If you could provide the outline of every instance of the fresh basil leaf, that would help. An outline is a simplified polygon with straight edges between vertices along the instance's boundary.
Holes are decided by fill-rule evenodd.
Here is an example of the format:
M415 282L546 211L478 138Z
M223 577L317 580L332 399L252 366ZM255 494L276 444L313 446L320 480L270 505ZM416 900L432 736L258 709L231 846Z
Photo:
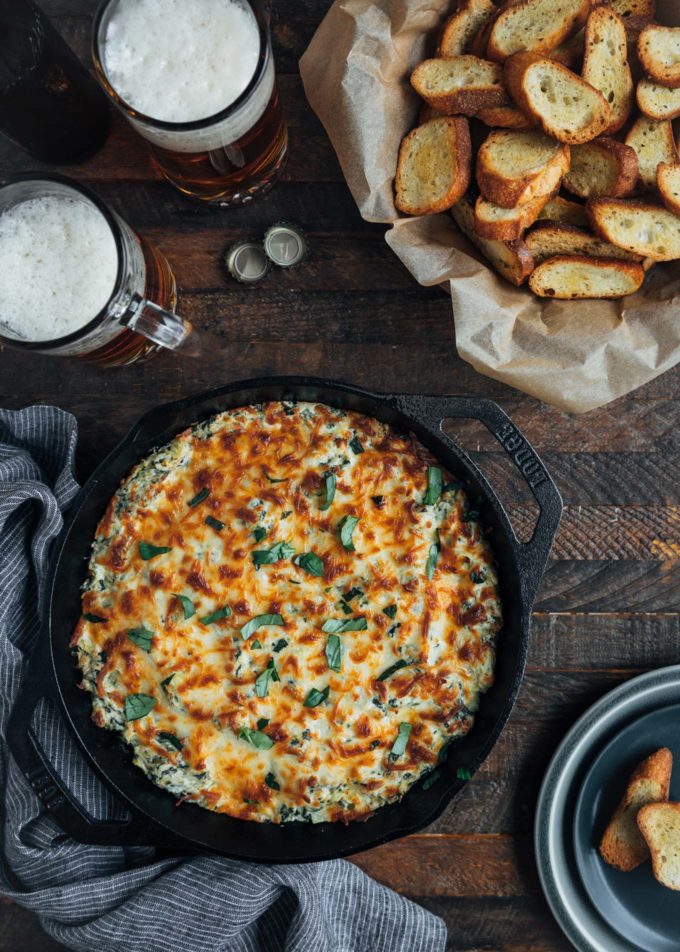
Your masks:
M175 671L168 676L168 677L164 679L160 682L162 687L164 688L168 686L171 682L175 676Z
M253 535L257 543L261 542L265 538L267 534L267 530L263 527L259 526L261 527L256 527L253 531Z
M363 596L364 592L363 590L357 587L352 587L343 597L345 601L350 602L354 598L359 596Z
M473 571L470 575L470 580L475 584L481 584L486 581L486 576L483 572L479 572Z
M386 606L383 610L383 613L390 618L393 619L396 617L397 612L397 608L396 604Z
M279 652L288 645L288 641L284 638L277 640L277 642L273 645L272 650L273 652L277 653Z
M218 621L231 616L232 612L230 606L225 606L209 614L199 618L199 622L204 625L211 625Z
M405 753L412 728L410 723L403 722L399 724L398 733L390 752L390 756L392 759L396 759Z
M442 492L443 486L442 472L440 468L435 466L429 466L427 473L427 490L423 500L424 504L428 506L436 504Z
M349 442L349 446L355 454L359 455L364 452L364 449L359 438L355 435Z
M147 629L143 626L137 627L139 628L128 629L127 634L129 640L139 647L148 652L151 648L154 632Z
M309 552L297 556L293 561L310 574L317 577L323 577L324 571L324 564L321 558L315 552Z
M329 509L335 496L337 482L336 477L331 471L327 471L322 475L324 476L325 496L323 503L319 506L321 511L325 511Z
M157 736L161 742L172 747L178 751L182 751L183 747L181 740L171 733L163 731L160 731Z
M206 488L202 488L188 503L189 507L195 507L209 497L210 493L210 489Z
M373 502L378 508L382 507L382 506L384 502L384 496L380 495L375 495L377 496L372 496L371 498Z
M444 493L452 491L458 491L462 489L462 484L456 481L452 481L447 483L443 486L442 491Z
M310 708L318 706L327 700L330 689L328 685L326 688L320 691L320 690L313 688L309 691L304 701L304 706Z
M171 547L159 546L146 542L139 542L139 552L142 560L147 561L167 552L171 551Z
M337 672L341 672L342 662L342 651L341 640L337 634L329 634L325 650L326 659L329 669Z
M438 755L438 763L442 763L446 762L453 746L455 738L449 738L443 745L440 749Z
M338 533L342 546L348 551L355 551L355 547L352 538L353 533L359 521L359 519L350 515L345 515L339 522L337 528Z
M97 624L106 623L107 619L101 616L91 613L84 613L82 617L87 621L92 624Z
M270 549L253 551L252 555L253 563L257 569L262 565L273 564L281 560L288 558L295 553L295 548L286 542L281 542L274 544Z
M149 714L156 704L155 698L145 694L131 694L126 697L124 707L125 717L127 721L133 721L141 718Z
M423 792L429 790L437 781L440 777L440 771L434 770L427 776L423 784L422 788Z
M260 641L256 639L251 643L251 647L256 650L262 648Z
M192 600L186 596L174 593L173 594L174 598L181 604L185 620L187 620L195 614L196 610L195 606Z
M285 519L286 518L292 514L292 510L286 510L288 511L284 511L281 516L281 519Z
M269 718L260 718L257 722L257 728L261 731L268 726L269 722Z
M272 789L277 791L281 789L280 785L271 771L265 777L265 781L266 785Z
M432 580L434 575L440 552L440 544L438 531L435 532L435 542L430 546L426 566L426 572L428 580Z
M341 599L339 603L339 606L345 615L353 614L353 608L343 600Z
M210 515L205 518L204 522L216 531L219 532L225 527L225 524Z
M258 629L265 626L276 626L283 627L285 623L281 615L276 613L271 613L267 614L262 614L254 617L241 627L240 632L244 640L247 639Z
M268 694L270 680L276 682L281 680L276 669L273 659L270 659L267 666L255 681L255 690L256 696L262 698L267 696Z
M270 476L265 468L264 474L267 479L270 483L282 483L288 481L288 478L275 478Z
M238 733L238 737L246 741L258 749L270 749L274 743L272 739L262 732L258 730L252 730L248 728L241 728Z
M321 630L330 634L338 634L350 631L360 631L367 630L367 622L365 617L360 616L349 619L329 619L324 622Z
M472 774L468 769L459 767L456 771L456 775L457 779L467 781L471 780Z
M404 659L399 659L380 674L377 679L379 681L384 681L397 671L413 663Z

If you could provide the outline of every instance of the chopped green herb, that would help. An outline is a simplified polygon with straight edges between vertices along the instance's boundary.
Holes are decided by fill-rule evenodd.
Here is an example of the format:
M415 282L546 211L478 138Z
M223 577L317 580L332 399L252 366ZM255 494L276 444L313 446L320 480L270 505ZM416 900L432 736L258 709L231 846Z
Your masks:
M84 613L83 618L87 621L92 624L99 624L104 623L108 620L101 616L91 613Z
M422 787L423 791L429 790L437 781L440 777L440 772L434 769L427 777L424 782Z
M383 613L390 618L393 619L396 617L397 612L397 608L396 604L386 606L383 610Z
M310 708L318 706L327 700L329 693L329 685L321 691L314 688L309 691L304 701L304 706Z
M276 613L271 613L267 614L262 614L254 617L241 627L240 632L244 640L247 639L258 629L265 626L276 626L283 627L285 623L281 615Z
M137 646L148 652L151 648L154 632L147 629L143 626L127 630L128 638Z
M342 661L342 651L341 640L337 634L329 634L325 650L328 667L337 672L341 671Z
M343 600L340 600L339 605L344 614L353 614L353 608Z
M257 730L253 730L244 727L239 730L238 737L246 741L258 749L270 749L274 744L273 740L261 731Z
M251 647L254 649L261 649L262 647L260 641L256 639L251 643Z
M167 552L172 551L170 547L159 546L146 542L139 542L139 552L142 560L147 561Z
M486 580L486 576L483 572L479 572L473 571L470 576L471 581L476 584L482 584Z
M195 507L209 497L210 493L210 489L206 488L202 488L188 503L189 507Z
M360 616L349 619L329 619L324 622L321 630L330 634L339 634L351 631L362 631L367 629L367 622L365 617Z
M355 551L355 547L352 538L353 533L360 519L350 515L345 515L339 522L337 528L338 533L342 546L348 551Z
M161 685L164 689L165 688L169 685L175 676L175 673L173 672L166 678L161 681Z
M439 532L436 530L435 537L435 542L430 547L426 567L426 572L428 580L432 580L434 575L439 556L440 550Z
M225 606L207 615L200 617L199 622L204 625L210 625L222 619L230 617L232 613L230 606Z
M174 593L173 594L175 599L181 604L185 620L187 620L195 614L196 610L195 606L192 600L186 596Z
M269 723L269 719L267 718L260 718L257 722L257 726L258 730L262 731L267 727Z
M288 641L284 638L277 640L277 642L273 645L272 650L275 654L279 652L288 645Z
M458 491L462 489L462 484L456 481L452 481L447 483L443 486L442 491L444 493L452 491Z
M281 518L284 519L291 515L292 514L292 510L288 510L283 512Z
M156 703L155 698L145 694L131 694L126 697L124 708L125 717L127 721L133 721L148 715Z
M396 759L405 753L412 728L411 723L403 722L399 724L397 737L391 749L390 754L391 759Z
M309 552L297 556L293 559L294 563L301 567L310 574L317 577L323 577L324 571L324 564L321 558L315 552Z
M438 754L438 762L443 764L447 760L453 745L455 738L449 738L444 744L441 748Z
M397 671L413 663L403 659L399 659L380 674L377 679L379 681L384 681Z
M276 669L273 659L270 659L265 669L258 677L255 682L255 688L256 696L262 698L268 695L270 681L279 682L280 678Z
M364 452L364 449L359 438L355 435L349 442L349 446L355 454L359 455Z
M323 502L320 506L321 511L325 511L328 510L332 503L335 495L337 482L336 477L331 471L327 471L322 475L324 476L325 492L325 497Z
M379 508L383 505L384 501L384 496L380 495L375 495L377 496L372 496L371 498L374 504Z
M480 518L480 514L478 510L473 509L469 509L463 514L462 518L464 522L469 522L478 520Z
M442 476L442 472L440 468L435 466L429 466L427 473L427 490L423 500L424 504L428 506L436 504L442 492L443 481Z
M255 541L259 543L265 538L267 534L267 530L263 527L259 526L253 530L253 534Z
M171 733L163 731L160 731L157 736L161 742L172 747L178 751L182 751L183 747L181 740Z
M209 526L218 532L220 532L226 525L212 516L210 515L205 518L204 522Z
M363 590L357 587L353 587L343 596L346 602L350 602L354 598L360 596L364 594Z
M270 549L253 551L252 555L253 563L257 569L262 565L273 564L281 560L288 558L295 553L295 548L286 542L281 542L274 544Z
M265 777L265 782L267 786L274 790L281 790L280 785L276 779L273 773L269 772Z
M464 768L457 768L456 775L457 779L467 781L471 780L472 774L468 769Z
M270 476L265 468L264 474L268 481L272 483L279 483L286 482L288 478L275 478Z

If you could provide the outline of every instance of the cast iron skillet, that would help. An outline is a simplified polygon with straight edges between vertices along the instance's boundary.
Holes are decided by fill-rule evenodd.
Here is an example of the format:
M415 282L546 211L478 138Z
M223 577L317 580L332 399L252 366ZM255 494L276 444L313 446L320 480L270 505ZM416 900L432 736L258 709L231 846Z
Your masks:
M531 608L561 515L562 499L537 455L499 406L490 401L473 398L375 394L348 385L307 377L278 377L240 382L157 408L144 416L93 474L76 499L55 550L47 596L45 632L36 650L8 727L8 743L17 762L57 823L78 841L110 845L142 845L216 852L235 858L266 863L316 861L355 853L419 830L437 818L465 782L457 777L459 767L473 773L490 751L510 713L520 686L527 652ZM483 697L472 731L456 745L440 770L441 778L425 791L421 780L397 803L381 808L369 820L342 823L262 825L217 814L187 803L178 808L172 795L154 785L133 763L116 734L97 728L91 719L90 695L78 688L79 677L68 642L81 611L80 591L96 526L114 492L135 463L194 422L235 406L281 399L316 401L365 414L410 431L465 485L488 530L499 569L504 626L500 639L494 687ZM52 697L94 771L130 810L125 822L101 822L90 816L70 793L48 761L30 725L39 698ZM479 419L497 439L525 479L541 509L532 540L520 544L494 491L466 453L441 430L442 421L453 417Z

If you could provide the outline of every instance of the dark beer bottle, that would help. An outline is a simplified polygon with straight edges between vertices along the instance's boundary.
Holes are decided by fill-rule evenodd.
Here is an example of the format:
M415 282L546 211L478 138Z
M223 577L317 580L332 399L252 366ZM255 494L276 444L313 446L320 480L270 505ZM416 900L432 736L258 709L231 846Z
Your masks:
M36 157L46 162L67 163L82 161L98 150L106 138L110 120L107 102L101 89L37 5L30 0L0 0L0 131Z

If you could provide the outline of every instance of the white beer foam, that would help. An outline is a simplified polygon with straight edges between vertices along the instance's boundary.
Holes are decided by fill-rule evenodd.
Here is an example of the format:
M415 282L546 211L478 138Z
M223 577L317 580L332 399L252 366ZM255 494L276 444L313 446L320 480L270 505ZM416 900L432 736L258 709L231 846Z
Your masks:
M115 287L118 265L118 252L111 228L99 210L87 201L61 196L45 196L17 204L0 215L0 333L20 340L43 341L55 339L77 331L93 319L107 304Z
M252 9L240 0L119 0L114 7L105 33L102 53L104 69L111 84L120 96L134 109L156 120L181 123L204 119L219 113L235 101L248 85L256 70L260 49L259 28Z

